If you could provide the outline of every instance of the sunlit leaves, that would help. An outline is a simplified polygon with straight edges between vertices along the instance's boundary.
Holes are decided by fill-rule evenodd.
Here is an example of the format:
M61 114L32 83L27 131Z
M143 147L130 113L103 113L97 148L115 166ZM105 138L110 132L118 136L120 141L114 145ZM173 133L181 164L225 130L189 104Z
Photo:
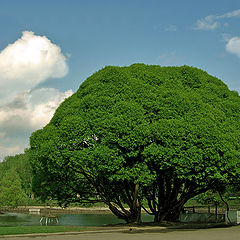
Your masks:
M78 193L81 186L80 173L85 173L89 175L96 185L106 186L105 193L117 198L122 194L121 189L116 190L117 184L124 184L140 183L140 186L150 186L157 183L160 177L173 178L171 187L178 180L179 188L183 188L187 184L193 188L215 187L214 183L228 184L239 177L240 123L240 99L237 93L230 91L222 81L196 68L186 66L174 67L147 66L143 64L135 64L129 67L106 67L91 76L83 83L75 94L61 104L50 123L42 130L35 132L31 138L32 161L34 169L35 177L40 176L38 180L46 183L45 187L53 194L61 192L61 188L67 192L67 185L77 189L72 192ZM78 174L71 169L78 169Z

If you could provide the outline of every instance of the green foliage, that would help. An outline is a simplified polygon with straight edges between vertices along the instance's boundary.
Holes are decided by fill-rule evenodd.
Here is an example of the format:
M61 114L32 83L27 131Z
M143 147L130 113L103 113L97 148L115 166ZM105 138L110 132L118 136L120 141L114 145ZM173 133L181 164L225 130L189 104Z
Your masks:
M36 193L43 196L57 197L59 201L68 202L75 201L78 193L82 199L95 194L108 204L115 203L121 208L120 200L131 208L134 208L136 189L138 190L138 201L146 199L152 212L158 221L171 216L173 212L178 212L187 200L210 189L214 189L221 185L237 184L239 180L240 142L240 99L237 93L229 90L227 86L220 80L199 69L187 66L172 67L149 66L142 64L135 64L128 67L106 67L91 76L83 83L75 94L63 102L48 125L31 136L30 143L31 147L30 151L34 177L33 182Z
M218 204L222 203L222 201L218 193L212 191L208 191L208 192L203 193L198 196L197 198L197 202L205 205L209 205Z
M13 156L9 156L4 159L3 162L0 163L0 178L3 178L3 174L4 175L13 168L14 168L20 179L21 183L21 185L26 194L29 195L32 193L32 168L30 164L29 159L27 152L26 153Z
M32 168L30 164L28 155L27 150L24 154L20 154L13 156L9 156L4 159L0 164L0 206L16 207L23 204L29 204L33 203L29 197L32 195Z
M11 168L10 170L6 172L2 179L0 181L0 206L16 207L19 205L23 205L27 203L27 197L21 185L21 181L18 174L14 169L15 168Z

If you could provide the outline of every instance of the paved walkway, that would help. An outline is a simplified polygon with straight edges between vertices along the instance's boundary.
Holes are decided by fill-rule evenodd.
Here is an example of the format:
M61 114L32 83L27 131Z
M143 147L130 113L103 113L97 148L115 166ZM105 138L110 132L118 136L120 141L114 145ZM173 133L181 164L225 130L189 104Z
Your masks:
M159 229L147 229L135 231L135 228L131 231L116 232L100 233L83 233L75 234L67 235L69 234L61 235L36 236L26 237L12 237L2 238L0 239L13 240L28 240L32 239L39 240L98 240L157 240L216 240L240 239L240 226L235 226L233 227L222 228L200 229L163 229L165 228Z

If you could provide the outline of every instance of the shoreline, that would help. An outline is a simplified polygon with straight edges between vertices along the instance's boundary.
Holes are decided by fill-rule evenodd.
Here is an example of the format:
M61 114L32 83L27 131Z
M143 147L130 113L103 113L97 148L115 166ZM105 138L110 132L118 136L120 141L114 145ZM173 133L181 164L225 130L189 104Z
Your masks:
M64 208L57 206L19 206L16 208L3 207L0 211L2 213L10 212L21 213L30 213L34 214L39 213L63 213L82 214L113 214L109 208L107 207L68 207ZM143 210L142 208L142 213L147 213Z
M106 207L68 207L64 208L60 207L53 206L55 207L49 206L19 206L16 208L11 208L5 207L0 210L3 214L8 212L23 213L30 213L35 214L46 213L70 213L77 214L81 213L88 214L112 214L112 212Z

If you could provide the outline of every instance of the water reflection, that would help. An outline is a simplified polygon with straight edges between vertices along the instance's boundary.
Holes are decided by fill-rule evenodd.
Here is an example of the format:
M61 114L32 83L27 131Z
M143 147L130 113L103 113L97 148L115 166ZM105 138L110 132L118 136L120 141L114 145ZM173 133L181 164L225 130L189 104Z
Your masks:
M36 225L40 225L39 220L40 222L40 216L32 215L28 214L14 213L8 213L0 215L0 226L25 226Z
M29 214L15 213L0 214L0 226L23 226L50 225L73 226L98 226L107 224L111 224L124 223L124 221L111 214L61 214L54 216L45 216ZM143 214L142 220L146 222L153 220L151 216Z
M40 220L40 224L43 225L56 225L59 221L57 216L42 216Z

